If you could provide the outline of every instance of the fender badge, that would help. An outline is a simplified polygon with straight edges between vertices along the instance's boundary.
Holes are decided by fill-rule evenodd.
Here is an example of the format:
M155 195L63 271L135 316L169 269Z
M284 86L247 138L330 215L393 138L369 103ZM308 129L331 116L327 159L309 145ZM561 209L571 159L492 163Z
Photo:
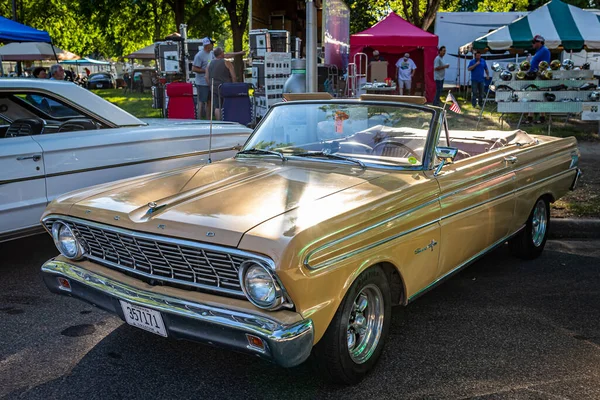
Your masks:
M206 232L206 236L209 237L214 237L215 235L215 233L213 232L208 231L210 232Z
M159 229L160 229L164 230L166 227L166 225L162 224L160 224L156 227Z
M419 254L425 251L429 250L433 251L435 246L438 244L435 240L432 240L428 245L422 248L419 248L414 251L414 254Z
M120 221L120 217L118 216L114 216L114 220L118 221L119 219Z

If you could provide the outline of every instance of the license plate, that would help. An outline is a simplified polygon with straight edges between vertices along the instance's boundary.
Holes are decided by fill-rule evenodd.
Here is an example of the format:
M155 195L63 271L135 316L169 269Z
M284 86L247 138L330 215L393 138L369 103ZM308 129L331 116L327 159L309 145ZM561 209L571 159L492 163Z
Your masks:
M131 304L125 301L120 300L121 307L125 316L126 322L130 325L140 328L164 337L167 337L166 329L160 312L150 309Z
M96 84L97 88L103 88L103 84L97 84L97 86Z

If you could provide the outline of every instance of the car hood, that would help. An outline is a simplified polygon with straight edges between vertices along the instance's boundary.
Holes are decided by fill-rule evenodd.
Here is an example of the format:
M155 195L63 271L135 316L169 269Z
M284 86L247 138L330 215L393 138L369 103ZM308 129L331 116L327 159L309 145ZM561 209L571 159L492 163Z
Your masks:
M282 163L278 161L269 162L263 157L261 160L246 160L232 159L196 168L156 175L107 187L103 185L102 190L88 192L89 196L84 198L79 197L69 212L73 216L129 229L229 246L237 246L245 232L270 219L288 211L386 174L381 171L360 169L350 165L305 160ZM273 232L275 236L281 233Z

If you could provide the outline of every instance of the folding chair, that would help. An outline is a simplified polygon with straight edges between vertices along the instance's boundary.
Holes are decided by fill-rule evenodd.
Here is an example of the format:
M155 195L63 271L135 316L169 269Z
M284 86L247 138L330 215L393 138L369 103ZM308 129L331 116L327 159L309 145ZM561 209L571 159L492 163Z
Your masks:
M193 85L189 83L174 82L167 84L166 89L167 95L169 99L167 111L167 117L170 119L196 119L196 108L193 95Z
M253 103L250 98L249 91L251 89L252 85L245 83L223 83L218 87L221 112L221 119L224 121L237 122L244 125L249 125L255 122L254 119L254 110Z

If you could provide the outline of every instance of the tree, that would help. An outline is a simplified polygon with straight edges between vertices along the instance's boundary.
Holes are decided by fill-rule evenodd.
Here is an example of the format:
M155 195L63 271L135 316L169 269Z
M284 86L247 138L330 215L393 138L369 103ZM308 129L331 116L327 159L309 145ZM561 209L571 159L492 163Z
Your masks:
M222 0L222 3L230 19L233 43L233 52L243 51L243 42L244 34L247 25L249 8L249 0ZM243 59L242 55L236 55L234 61L235 70L238 79L243 79Z

